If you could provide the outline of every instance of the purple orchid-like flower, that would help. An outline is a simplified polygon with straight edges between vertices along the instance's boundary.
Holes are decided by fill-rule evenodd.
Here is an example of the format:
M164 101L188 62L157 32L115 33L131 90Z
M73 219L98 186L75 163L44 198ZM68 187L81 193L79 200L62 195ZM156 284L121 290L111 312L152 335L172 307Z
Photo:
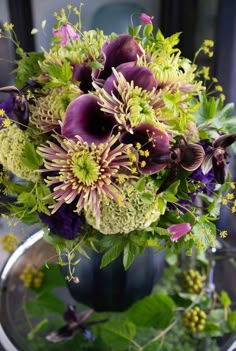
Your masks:
M129 82L133 81L134 86L136 86L140 87L145 90L150 91L157 88L158 84L154 76L153 72L152 72L148 69L146 67L136 66L136 62L129 62L119 65L116 69L116 71L122 73L122 74L128 83ZM117 84L117 79L114 73L112 73L107 79L104 84L104 89L110 94L113 90L113 93L116 92L115 84Z
M53 32L54 36L60 36L61 38L61 44L62 46L66 46L70 37L72 40L76 40L80 37L79 36L75 31L70 23L64 23L57 29L53 29Z
M11 119L16 122L16 124L20 129L24 130L27 128L29 119L29 106L28 102L21 91L17 88L13 86L5 86L7 87L0 88L0 92L4 92L9 93L11 94L0 104L0 108L4 110L7 116Z
M113 128L117 123L114 117L107 114L102 111L99 104L99 98L94 95L84 94L70 103L66 111L64 120L62 126L62 135L68 138L73 139L77 134L85 141L89 143L93 143L97 144L105 142L109 139L112 133Z
M236 133L231 133L233 134L229 134L221 136L214 141L210 150L206 155L206 156L202 165L202 168L203 174L207 174L213 167L214 175L216 180L219 184L223 184L225 181L226 175L227 159L229 155L228 154L226 150L226 149L236 141Z
M79 234L83 232L82 228L85 222L84 217L75 212L76 205L73 203L69 204L64 204L60 207L56 213L48 215L44 213L39 213L39 217L41 218L42 222L46 224L51 231L55 234L60 236L67 240L74 240Z
M113 41L109 43L104 44L102 49L105 60L104 64L104 68L99 74L99 79L105 79L109 77L112 73L112 68L115 68L120 65L124 63L136 61L138 56L143 56L144 52L140 45L136 42L133 36L126 34L120 34L118 38Z
M79 87L84 93L88 93L93 88L92 85L92 68L86 63L80 63L82 64L77 64L73 65L73 70L72 81L75 85L76 82L79 82Z
M139 19L145 24L152 24L152 20L154 19L154 16L150 16L145 13L142 13L139 15Z
M169 149L169 136L152 125L148 123L144 123L139 125L133 129L133 133L125 132L121 135L120 140L122 143L129 144L133 145L138 155L137 160L137 167L140 173L145 174L154 174L166 167L168 163L161 162L157 163L152 163L151 159L153 155L159 155L166 154Z
M185 222L184 223L176 224L174 224L168 227L167 230L168 231L172 234L170 238L172 242L176 241L183 236L188 233L191 229L191 225L189 223Z
M166 154L162 153L163 154L157 154L153 155L151 159L153 163L158 163L162 162L174 165L179 166L188 171L193 171L200 167L204 159L205 152L202 146L198 144L188 144L184 138L180 138L172 148L172 149L167 151Z

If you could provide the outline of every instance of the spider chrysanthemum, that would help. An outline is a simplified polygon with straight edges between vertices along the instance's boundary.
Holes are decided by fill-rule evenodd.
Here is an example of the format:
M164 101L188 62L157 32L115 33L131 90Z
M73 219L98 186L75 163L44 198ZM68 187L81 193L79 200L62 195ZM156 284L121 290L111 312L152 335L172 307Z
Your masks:
M56 200L55 204L51 206L53 214L61 207L63 203L70 203L75 200L77 201L76 211L80 213L82 209L92 211L99 223L100 213L99 203L101 199L108 198L119 202L121 192L115 180L123 174L127 175L130 164L129 156L127 154L130 145L118 144L119 135L110 137L108 142L97 145L93 143L89 145L78 136L74 139L65 139L60 136L55 136L56 142L48 142L48 145L43 145L38 148L40 154L43 158L45 168L42 172L53 172L52 176L47 175L46 181L48 185L52 190L52 194L50 196Z

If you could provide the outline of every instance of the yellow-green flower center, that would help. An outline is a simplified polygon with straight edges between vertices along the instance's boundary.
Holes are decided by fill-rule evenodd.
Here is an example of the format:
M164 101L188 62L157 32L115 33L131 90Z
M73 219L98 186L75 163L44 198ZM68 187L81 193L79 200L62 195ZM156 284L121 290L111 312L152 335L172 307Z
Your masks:
M140 98L140 96L136 96L136 93L128 102L128 103L130 110L130 114L129 118L131 123L131 126L136 126L141 123L146 122L153 122L155 119L155 115L153 110L148 100L148 96L147 95L146 97L144 92Z
M73 173L79 180L79 181L88 186L97 181L100 171L99 173L100 168L92 156L88 151L83 151L85 152L78 152L73 155L72 162L72 169Z

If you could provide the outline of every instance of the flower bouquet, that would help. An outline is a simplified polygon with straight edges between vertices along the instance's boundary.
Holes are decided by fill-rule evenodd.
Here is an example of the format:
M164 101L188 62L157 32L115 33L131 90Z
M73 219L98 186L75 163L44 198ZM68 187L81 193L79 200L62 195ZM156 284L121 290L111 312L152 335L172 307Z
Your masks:
M232 204L232 212L236 211L232 189L236 186L231 181L228 169L229 159L228 148L236 141L235 118L230 116L233 109L232 104L224 105L224 97L215 77L210 79L208 68L197 66L196 61L201 52L212 56L212 41L205 40L193 60L183 57L178 47L179 32L166 39L160 30L153 34L152 18L144 14L140 14L140 25L128 27L128 33L119 35L113 33L106 35L99 29L82 32L81 11L70 6L55 14L56 22L49 51L27 53L22 50L16 38L13 25L5 23L5 37L10 37L16 45L17 59L15 72L16 86L1 87L0 92L9 94L0 106L0 137L1 191L15 200L1 205L8 210L8 215L30 224L41 222L45 230L45 239L54 245L62 263L62 252L67 258L69 265L76 264L74 257L75 250L87 256L86 247L103 253L102 268L122 254L124 267L128 269L136 257L148 247L191 255L192 250L204 251L215 244L217 233L215 222L219 217L222 199ZM79 17L74 25L69 18L72 11ZM69 279L78 280L71 269Z

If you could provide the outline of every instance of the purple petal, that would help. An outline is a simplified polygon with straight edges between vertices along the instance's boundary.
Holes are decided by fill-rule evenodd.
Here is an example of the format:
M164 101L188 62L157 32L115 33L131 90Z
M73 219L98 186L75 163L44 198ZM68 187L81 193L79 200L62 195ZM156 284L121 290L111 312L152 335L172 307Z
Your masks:
M213 146L215 148L221 147L225 149L236 141L236 133L231 133L233 134L228 134L221 136L214 141Z
M47 215L43 213L39 213L39 216L43 223L45 223L54 234L62 237L67 240L74 240L78 235L78 234L82 232L82 228L84 224L84 218L77 214L79 213L74 212L75 208L74 204L63 204L58 210L57 212L53 214Z
M80 82L79 87L84 93L88 93L91 89L92 91L92 68L85 63L80 63L82 64L75 64L73 67L73 72L72 81L73 83Z
M99 103L99 98L93 95L84 94L71 102L67 108L64 121L62 127L62 135L68 138L74 138L77 134L85 141L89 143L93 143L97 144L106 142L110 137L112 133L113 128L117 123L114 117L106 114L100 109Z
M171 241L176 241L183 236L188 233L191 229L191 225L189 223L185 222L186 223L174 224L172 225L167 228L167 232L168 230L171 234L172 232L172 236L170 237Z
M154 16L150 16L144 13L141 13L139 17L141 21L145 24L151 24L153 19L154 19Z
M126 34L120 34L117 39L109 43L104 44L102 50L105 57L104 69L99 73L99 79L105 79L111 75L112 71L112 67L116 68L118 66L123 63L135 61L137 60L137 56L142 56L144 52L140 46L135 40L133 36Z
M143 89L149 91L151 91L158 86L156 79L154 77L153 73L148 69L146 67L136 66L135 62L128 62L130 63L126 63L119 65L116 69L117 71L122 73L125 78L127 82L129 82L133 81L135 86L141 87ZM110 77L106 80L104 85L104 89L109 93L115 89L113 84L117 81L115 76L113 72Z
M148 150L150 156L142 156L139 152L137 164L137 167L140 173L145 174L155 174L160 170L166 167L168 163L161 162L159 163L152 163L152 156L157 154L161 155L163 154L167 154L169 150L169 136L165 133L156 128L152 125L148 123L143 123L133 129L133 133L126 132L121 135L120 142L127 144L133 144L135 148L137 143L141 144L143 151Z
M8 114L8 117L11 113L13 108L13 94L11 94L0 104L0 108L4 110L7 116Z

